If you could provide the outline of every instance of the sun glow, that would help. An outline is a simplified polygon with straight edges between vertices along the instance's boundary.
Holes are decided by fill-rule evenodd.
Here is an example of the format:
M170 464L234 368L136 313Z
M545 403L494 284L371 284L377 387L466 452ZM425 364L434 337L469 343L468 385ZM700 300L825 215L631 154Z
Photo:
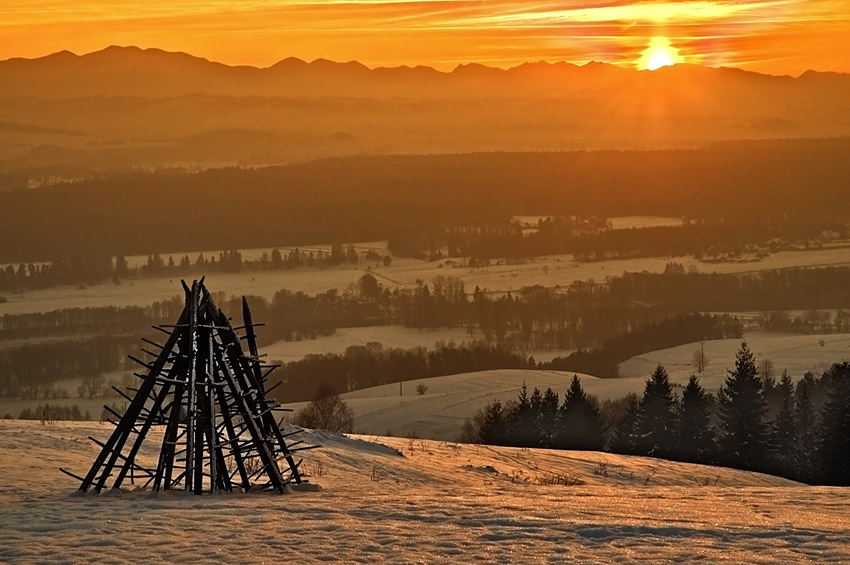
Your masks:
M672 47L669 40L664 37L653 37L650 42L648 47L642 52L642 55L637 64L640 69L646 69L652 71L665 66L671 66L682 61L678 53L678 49Z

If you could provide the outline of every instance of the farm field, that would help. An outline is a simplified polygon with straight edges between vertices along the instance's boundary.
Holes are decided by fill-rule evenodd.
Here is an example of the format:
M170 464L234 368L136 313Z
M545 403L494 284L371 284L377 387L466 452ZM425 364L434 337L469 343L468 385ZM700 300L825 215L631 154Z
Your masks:
M560 395L564 395L574 372L503 369L407 381L401 385L391 384L355 391L342 395L354 412L356 430L365 433L398 435L414 434L420 437L450 441L458 440L463 421L496 399L503 403L515 399L524 382L529 390L551 388ZM833 363L850 359L850 334L793 336L764 334L753 334L745 336L752 351L759 357L773 361L776 379L785 368L795 382L808 370L822 371ZM591 375L579 374L584 390L602 400L620 398L630 393L642 394L645 382L658 363L664 364L674 389L684 385L695 371L690 364L693 352L700 346L698 342L674 348L651 352L628 360L621 365L619 379L601 379ZM730 339L703 342L710 363L699 381L708 392L714 393L721 387L734 364L735 354L742 340ZM421 384L428 387L424 395L417 395L416 387ZM303 407L305 402L287 405L295 410Z
M461 343L482 337L477 331L471 337L465 328L446 328L435 330L423 330L401 326L373 326L369 327L339 328L331 336L319 336L314 339L295 341L278 341L260 348L260 354L266 354L269 360L286 362L299 360L310 354L343 354L349 346L364 346L370 342L378 342L385 348L396 348L409 349L417 347L433 348L437 341Z
M481 268L461 267L449 260L431 262L413 259L394 258L390 267L364 263L327 268L307 268L284 271L251 271L235 273L212 273L205 279L211 291L234 295L254 295L270 298L281 288L315 294L333 289L344 290L367 272L371 272L383 286L390 288L414 288L420 281L428 283L438 276L452 276L462 280L468 293L477 287L496 293L515 291L527 286L564 287L576 281L592 279L603 283L606 277L620 275L624 272L662 272L670 261L681 263L686 269L692 266L702 272L736 273L799 267L812 267L850 264L850 253L846 247L834 246L820 249L778 252L756 262L705 263L690 257L665 257L613 260L598 262L576 262L571 255L544 256L518 265L496 264ZM61 308L144 305L181 294L179 279L172 277L154 277L142 279L130 279L117 286L111 282L88 286L68 286L27 292L22 295L7 295L8 302L0 304L0 315L51 311ZM381 255L388 254L385 246L374 250Z
M347 437L309 431L302 438L324 447L306 453L304 467L323 491L259 495L186 496L175 492L154 496L145 491L75 497L76 481L58 472L59 465L83 473L98 450L85 436L105 437L110 427L80 423L47 425L0 420L0 560L11 563L68 561L94 563L170 562L189 559L250 563L289 561L318 564L339 555L354 563L452 561L498 563L574 563L705 562L767 563L786 562L841 562L850 558L850 500L844 488L808 487L780 478L734 470L603 453L488 447L419 440L362 436Z

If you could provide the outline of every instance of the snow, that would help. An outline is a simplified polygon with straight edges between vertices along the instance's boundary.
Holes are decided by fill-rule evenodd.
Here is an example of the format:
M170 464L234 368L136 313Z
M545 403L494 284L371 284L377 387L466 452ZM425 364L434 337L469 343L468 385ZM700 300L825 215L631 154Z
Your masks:
M834 363L850 360L850 334L798 335L759 333L749 333L744 336L751 351L756 355L757 361L768 360L773 361L774 377L778 379L784 368L794 380L800 379L807 370L819 375ZM686 383L688 378L695 370L692 364L693 354L701 345L698 342L651 352L631 358L620 365L619 374L624 377L648 376L659 362L665 367L673 382ZM742 339L706 340L703 347L708 360L704 374L699 377L706 389L715 390L727 375L727 369L733 368L736 351L740 348Z
M543 391L550 387L560 395L564 394L575 372L500 369L414 380L364 389L342 395L355 414L355 431L370 434L415 435L425 438L453 441L458 439L463 422L491 402L515 400L524 382L530 393L535 387ZM810 370L820 374L832 364L850 359L850 334L815 335L749 334L745 338L758 359L770 359L774 364L775 379L786 368L794 381ZM684 386L695 370L691 364L692 354L699 346L699 342L676 347L652 352L629 359L620 366L620 379L601 379L587 374L578 374L585 392L597 396L600 400L621 398L630 393L642 394L647 379L658 363L664 364L672 384ZM741 343L740 339L704 341L705 352L710 361L699 381L707 391L714 393L721 387L734 365L735 354ZM421 383L429 387L424 395L418 395L416 389ZM306 403L292 403L286 406L298 410Z
M419 280L429 283L438 276L460 277L469 293L477 286L495 292L516 291L526 286L566 287L575 281L586 280L604 281L608 276L619 276L624 272L663 272L669 262L674 261L688 268L692 266L702 272L741 273L795 267L811 267L849 264L847 248L840 246L826 246L820 249L777 252L757 262L725 263L704 263L691 256L624 259L595 262L576 262L570 254L538 257L523 264L509 265L494 261L487 267L474 269L451 265L443 261L429 262L415 259L395 258L389 267L383 267L380 262L322 268L305 268L282 271L249 271L237 273L207 273L207 287L231 296L254 295L270 298L281 288L315 294L334 289L342 290L354 283L369 270L387 288L415 288ZM179 278L166 276L124 281L120 286L109 282L80 288L76 285L31 291L5 296L9 301L0 305L0 315L45 312L62 308L112 306L148 305L157 300L167 299L179 294ZM381 242L373 242L377 253L382 256L389 253Z
M191 496L131 491L119 496L74 496L77 482L57 471L59 465L84 474L98 450L84 438L88 435L104 439L111 427L80 423L48 425L0 420L0 558L0 562L19 563L46 562L126 563L159 562L324 563L432 563L440 560L461 563L555 563L728 562L736 563L839 562L850 559L850 514L846 489L806 486L778 478L732 470L591 452L564 452L462 445L444 442L373 437L347 437L308 431L305 439L325 447L305 453L305 468L323 491L282 494ZM544 484L551 475L575 479L571 486Z
M475 331L471 337L467 330L460 327L435 330L411 328L403 326L370 326L364 327L339 328L332 335L319 337L310 340L290 341L281 340L260 348L262 353L266 354L270 360L280 360L286 362L299 360L310 354L343 354L349 346L365 345L370 342L380 342L385 349L392 348L410 349L417 347L433 348L438 341L449 342L453 341L457 344L482 338L480 332Z

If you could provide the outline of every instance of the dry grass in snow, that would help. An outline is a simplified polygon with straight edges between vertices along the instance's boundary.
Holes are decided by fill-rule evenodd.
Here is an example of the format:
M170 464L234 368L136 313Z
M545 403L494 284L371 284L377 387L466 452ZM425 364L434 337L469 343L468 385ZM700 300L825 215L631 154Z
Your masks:
M97 451L84 436L106 437L110 428L87 424L55 425L2 421L0 431L0 561L11 563L58 562L70 563L209 562L258 563L431 563L443 561L458 563L713 563L842 562L850 558L850 506L846 489L805 487L782 479L740 471L591 452L564 452L488 447L392 438L351 438L309 431L305 438L325 446L308 453L305 467L324 491L273 495L186 496L176 493L153 496L148 492L74 496L76 482L58 472L60 464L84 473Z

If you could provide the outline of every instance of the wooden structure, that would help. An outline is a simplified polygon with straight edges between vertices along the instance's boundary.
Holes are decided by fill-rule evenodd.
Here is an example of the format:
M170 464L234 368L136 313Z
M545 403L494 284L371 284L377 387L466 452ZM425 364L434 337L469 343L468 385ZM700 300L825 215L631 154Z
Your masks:
M100 491L105 487L119 488L129 479L155 490L181 489L196 494L207 492L263 490L284 492L290 483L304 482L293 453L316 446L295 447L303 442L288 443L288 435L282 432L275 416L276 404L266 398L265 383L274 366L263 365L259 358L253 324L247 302L243 297L243 326L234 329L225 314L217 308L201 279L189 287L183 282L187 304L175 325L155 327L169 336L163 345L143 340L157 349L156 353L143 350L155 359L149 363L130 357L145 367L145 373L135 373L142 381L133 399L119 391L130 403L106 443L90 438L102 448L85 478L62 471L81 481L79 491ZM145 466L136 461L139 451L154 426L164 427L157 464ZM247 353L242 349L241 341L247 344Z

